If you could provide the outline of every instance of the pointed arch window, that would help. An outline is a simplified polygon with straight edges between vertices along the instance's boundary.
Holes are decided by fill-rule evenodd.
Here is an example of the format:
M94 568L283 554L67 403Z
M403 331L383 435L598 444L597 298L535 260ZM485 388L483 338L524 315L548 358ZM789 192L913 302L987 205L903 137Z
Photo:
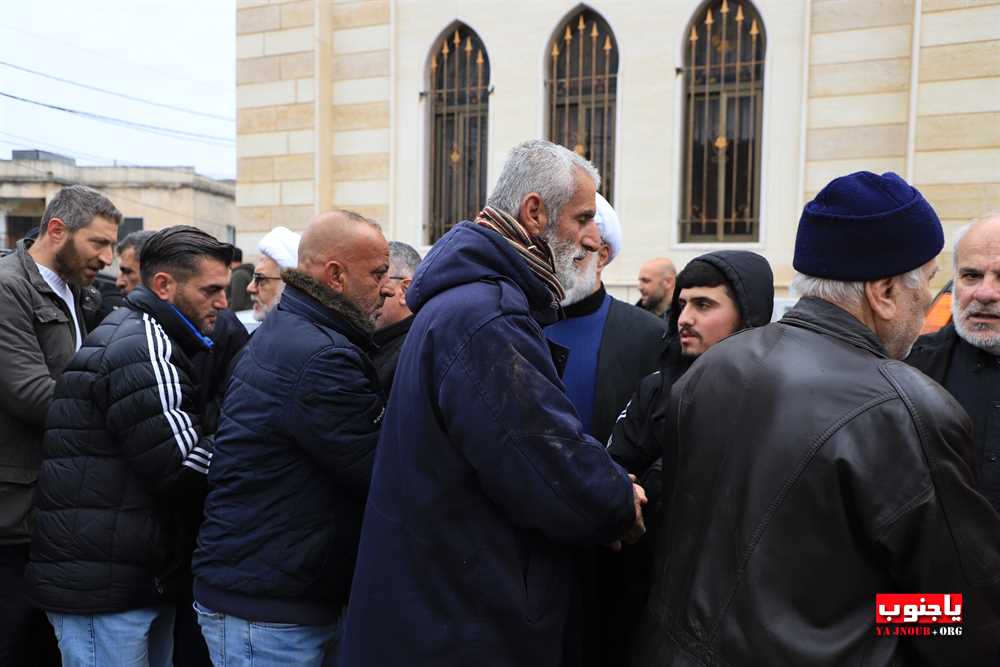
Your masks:
M619 58L616 40L606 21L592 9L584 8L574 12L560 26L551 40L546 70L547 108L547 138L566 147L589 159L601 173L601 193L613 204L617 79Z
M445 32L435 45L428 68L431 124L430 158L430 206L428 242L432 244L460 220L474 218L485 203L490 66L486 50L479 36L465 24L458 24Z
M714 0L700 10L689 28L685 53L684 78L685 95L683 148L684 160L680 229L680 239L685 242L751 242L759 240L760 180L763 82L765 57L765 37L760 16L750 2Z

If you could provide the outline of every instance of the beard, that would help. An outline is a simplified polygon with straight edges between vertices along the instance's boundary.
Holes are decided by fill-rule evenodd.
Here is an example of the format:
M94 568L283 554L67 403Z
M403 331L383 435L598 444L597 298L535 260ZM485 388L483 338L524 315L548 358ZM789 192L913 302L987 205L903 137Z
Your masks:
M596 253L591 253L573 267L575 281L572 287L568 289L564 287L565 295L560 304L565 307L579 302L592 294L597 286L597 260Z
M174 305L203 335L208 336L213 332L218 313L218 311L214 309L207 313L202 317L198 317L196 310L179 291L175 298Z
M279 303L281 296L280 291L272 300L269 304L263 304L255 298L253 300L252 316L255 321L262 322Z
M80 287L85 287L91 284L96 277L96 273L103 269L103 262L90 266L81 258L74 243L72 234L57 252L54 259L54 271L68 283ZM85 271L88 267L96 272L94 278L89 278Z
M554 226L550 225L542 235L552 251L556 277L563 289L564 293L563 305L574 303L591 293L593 286L593 281L588 284L578 271L575 261L584 259L588 252L581 246L576 245L573 241L561 239L556 235ZM592 265L596 268L596 262L591 262Z
M971 345L993 355L1000 355L1000 333L989 328L987 324L968 323L968 318L977 315L992 315L1000 317L1000 303L985 304L972 300L963 310L959 305L958 300L953 298L952 305L952 317L958 336Z

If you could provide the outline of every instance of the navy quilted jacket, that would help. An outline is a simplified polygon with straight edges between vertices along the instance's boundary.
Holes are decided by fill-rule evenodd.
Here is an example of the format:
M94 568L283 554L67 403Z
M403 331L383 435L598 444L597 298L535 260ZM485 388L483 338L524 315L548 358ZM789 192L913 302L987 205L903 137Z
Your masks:
M286 288L278 306L258 328L236 364L223 403L202 527L193 561L196 600L212 610L259 622L318 624L334 622L347 601L370 474L384 403L374 367L369 359L370 338L355 322L358 314L303 273L285 271Z

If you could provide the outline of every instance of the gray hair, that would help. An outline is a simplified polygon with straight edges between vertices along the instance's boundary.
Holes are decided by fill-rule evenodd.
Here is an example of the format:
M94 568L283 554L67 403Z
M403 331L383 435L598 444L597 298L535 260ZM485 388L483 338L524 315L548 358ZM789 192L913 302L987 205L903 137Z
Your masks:
M800 297L815 297L834 304L855 308L861 307L864 297L865 281L844 281L815 277L799 273L791 280L790 287ZM908 289L916 289L921 286L923 278L923 266L893 277L900 279Z
M965 235L974 227L981 223L991 220L1000 218L1000 210L990 212L975 219L962 227L955 233L953 245L953 269L957 274L959 257L958 256L958 248Z
M152 230L138 230L127 235L117 244L116 249L118 256L122 255L126 250L133 249L137 259L141 254L142 250L148 240L155 232Z
M88 226L93 222L94 218L99 216L107 219L118 225L122 220L122 214L109 199L95 189L81 185L72 185L61 189L49 203L42 217L39 231L41 236L46 232L49 222L55 218L62 220L66 227L73 232Z
M397 241L391 241L388 243L389 249L389 257L391 270L397 275L410 278L414 275L421 260L419 253L411 246L405 243Z
M516 217L524 198L533 191L539 194L551 221L557 220L560 209L575 195L575 171L580 168L594 181L595 188L600 186L600 174L594 165L576 153L564 147L545 140L536 139L521 143L511 151L494 188L487 200L488 205Z

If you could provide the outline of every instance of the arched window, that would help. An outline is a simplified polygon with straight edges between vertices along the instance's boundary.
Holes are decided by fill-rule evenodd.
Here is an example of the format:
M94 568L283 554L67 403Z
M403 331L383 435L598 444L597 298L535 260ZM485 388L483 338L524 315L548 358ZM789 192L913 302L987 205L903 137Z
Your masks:
M435 44L428 67L431 123L430 164L430 206L428 242L433 243L459 221L473 218L485 204L486 186L487 135L490 66L486 50L479 36L466 25L460 23L447 30Z
M761 19L751 3L726 0L713 0L701 9L690 26L687 36L684 72L685 97L683 147L683 199L681 203L680 238L686 242L751 242L759 239L760 166L765 38Z
M600 171L602 181L600 192L613 203L614 163L618 53L616 41L608 25L601 16L589 8L581 8L571 14L555 33L551 43L546 70L546 87L548 92L547 133L549 140L567 147L590 160Z

